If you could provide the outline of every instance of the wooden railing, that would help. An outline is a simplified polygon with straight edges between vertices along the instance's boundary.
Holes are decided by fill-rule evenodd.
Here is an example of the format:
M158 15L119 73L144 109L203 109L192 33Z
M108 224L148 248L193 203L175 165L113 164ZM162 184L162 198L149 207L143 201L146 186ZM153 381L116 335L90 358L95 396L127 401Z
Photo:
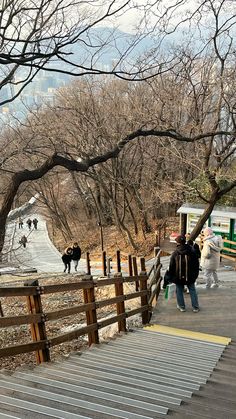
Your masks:
M50 348L62 343L70 341L84 335L88 335L88 339L89 345L99 343L99 330L113 323L118 323L118 331L126 332L126 319L139 313L141 313L143 324L147 324L151 316L152 308L156 303L160 290L161 277L160 272L161 268L160 259L160 249L155 249L155 255L154 262L148 274L146 270L144 258L140 258L141 272L137 273L137 262L135 257L131 257L132 275L126 276L122 276L120 259L120 252L117 250L117 268L118 272L111 278L101 278L95 279L90 275L85 275L77 282L40 286L37 279L25 282L24 286L12 287L0 287L0 297L6 298L15 296L26 297L26 300L29 314L0 318L0 328L6 328L14 326L30 325L32 341L28 343L5 347L0 349L0 357L14 356L19 354L31 352L35 351L37 363L45 362L50 360ZM68 308L49 312L45 312L43 308L41 295L52 294L68 291L76 291L82 289L83 297L83 304ZM52 338L48 339L46 329L46 323L55 320L80 313L85 313L87 325ZM95 288L102 288L109 285L114 285L115 291L115 297L104 300L96 301L95 296ZM116 304L116 315L105 319L97 320L97 309ZM140 298L140 303L138 307L131 310L126 310L125 301ZM124 283L135 284L135 292L124 294Z
M236 242L229 240L225 239L223 240L224 246L221 252L221 257L226 259L231 260L235 262L235 271L236 269ZM229 245L226 248L225 244Z

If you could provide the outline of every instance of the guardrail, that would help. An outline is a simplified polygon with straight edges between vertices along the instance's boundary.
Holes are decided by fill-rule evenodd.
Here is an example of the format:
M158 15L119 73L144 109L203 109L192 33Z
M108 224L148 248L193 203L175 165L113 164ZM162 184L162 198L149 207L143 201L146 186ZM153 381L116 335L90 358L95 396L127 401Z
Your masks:
M224 246L221 252L221 257L226 259L231 260L235 262L235 266L234 268L236 271L236 242L229 240L225 239L223 240ZM229 245L226 248L225 244Z
M120 259L120 252L117 250L117 273L111 278L101 278L95 279L90 275L86 275L80 280L76 282L51 285L40 286L37 279L25 282L24 286L12 287L0 287L0 297L6 298L16 296L26 297L26 301L29 314L0 318L0 328L5 328L15 326L30 325L32 341L28 343L0 348L0 357L12 356L35 351L37 363L45 362L50 360L50 348L57 345L77 338L83 335L88 335L88 341L89 345L99 343L99 330L110 324L118 323L118 331L126 332L126 319L139 313L142 315L142 324L147 324L150 320L152 308L156 303L160 291L161 277L160 249L156 248L152 267L148 274L146 270L144 258L140 258L140 264L141 270L139 275L137 271L137 261L135 257L131 257L131 266L133 275L126 276L122 276ZM45 312L43 308L41 296L44 295L76 290L81 290L83 295L83 304L68 308L49 312ZM46 329L46 322L60 319L60 318L85 312L87 325L66 333L48 339ZM95 288L102 288L109 285L114 285L115 289L115 297L104 300L96 301L95 296ZM116 315L107 319L97 319L97 309L114 304L116 305ZM130 310L126 310L125 301L140 297L140 303L137 308ZM124 294L124 283L130 283L135 285L135 292Z

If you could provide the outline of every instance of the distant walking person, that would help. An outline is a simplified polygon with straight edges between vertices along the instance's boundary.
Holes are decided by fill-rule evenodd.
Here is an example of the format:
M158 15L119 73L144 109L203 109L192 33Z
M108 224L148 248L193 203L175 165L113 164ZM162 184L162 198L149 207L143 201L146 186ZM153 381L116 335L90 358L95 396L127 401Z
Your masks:
M27 238L25 235L23 235L20 240L19 243L23 245L24 248L26 248Z
M199 263L198 258L196 254L193 250L186 242L185 236L180 235L176 239L177 247L171 256L169 266L169 277L170 281L176 284L176 288L177 308L182 312L186 311L185 307L184 292L184 287L186 284L191 298L192 308L193 312L199 312L199 307L198 298L195 286L195 282L198 276L199 272Z
M19 229L22 229L23 227L23 221L21 217L19 217L19 219L18 223Z
M73 250L72 253L72 259L74 262L74 266L76 272L77 270L78 264L81 257L81 249L76 241L75 243L74 241L72 249Z
M203 247L201 254L201 265L204 271L204 278L206 282L206 288L211 288L209 287L215 288L219 286L219 281L217 273L217 269L219 268L220 262L220 253L223 246L223 241L221 236L216 236L211 228L208 227L204 229Z
M37 218L34 218L33 220L33 224L36 231L37 229L38 222Z
M26 223L27 223L29 230L31 230L32 220L29 218Z
M65 273L68 269L68 273L70 273L71 265L72 254L73 250L72 247L67 247L65 250L63 255L62 256L62 260L64 264L64 271Z

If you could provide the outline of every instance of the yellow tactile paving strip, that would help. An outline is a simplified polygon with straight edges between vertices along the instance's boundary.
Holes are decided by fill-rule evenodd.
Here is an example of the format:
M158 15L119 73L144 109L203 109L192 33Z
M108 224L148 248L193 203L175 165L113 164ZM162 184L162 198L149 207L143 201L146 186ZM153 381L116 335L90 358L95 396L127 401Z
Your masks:
M152 325L144 327L145 330L162 333L167 334L174 336L186 337L187 338L199 340L207 342L225 345L227 345L231 342L231 338L208 334L181 329L169 327L168 326L156 325Z

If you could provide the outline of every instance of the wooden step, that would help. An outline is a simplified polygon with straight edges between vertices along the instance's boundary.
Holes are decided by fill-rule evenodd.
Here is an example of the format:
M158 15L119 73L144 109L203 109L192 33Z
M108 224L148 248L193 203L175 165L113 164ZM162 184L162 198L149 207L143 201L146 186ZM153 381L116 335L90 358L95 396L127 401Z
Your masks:
M157 419L169 415L178 419L212 418L217 419L233 419L233 415L236 411L236 404L233 399L234 381L233 371L229 367L229 361L224 361L222 355L226 345L204 342L177 336L168 336L164 334L138 330L114 341L105 344L101 344L81 353L74 354L62 361L43 364L33 369L19 370L11 375L0 374L0 408L3 415L12 415L16 418L44 419L49 417L58 418L72 418L111 419L119 418L130 419ZM227 381L227 375L230 371L231 382L227 387L227 392L222 391ZM221 396L214 402L217 393Z

